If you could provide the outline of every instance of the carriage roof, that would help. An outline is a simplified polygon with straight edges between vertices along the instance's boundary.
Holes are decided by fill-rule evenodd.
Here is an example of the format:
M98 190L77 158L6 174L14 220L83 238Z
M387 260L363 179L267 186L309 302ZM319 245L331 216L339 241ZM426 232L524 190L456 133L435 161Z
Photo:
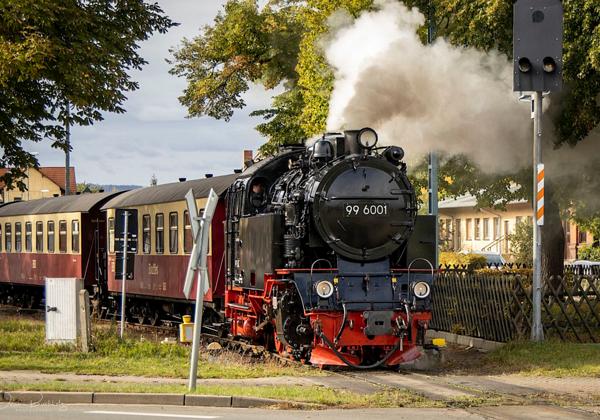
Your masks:
M223 194L235 180L238 174L228 174L230 175L217 176L195 180L158 185L132 190L112 199L101 208L104 210L114 208L120 208L151 204L156 204L180 201L185 200L185 194L192 188L195 198L206 198L212 188L219 195Z
M90 193L57 197L45 198L27 201L22 201L7 203L0 207L0 217L24 215L47 214L77 212L89 212L96 206L116 195L121 194L118 192L105 192L103 193Z

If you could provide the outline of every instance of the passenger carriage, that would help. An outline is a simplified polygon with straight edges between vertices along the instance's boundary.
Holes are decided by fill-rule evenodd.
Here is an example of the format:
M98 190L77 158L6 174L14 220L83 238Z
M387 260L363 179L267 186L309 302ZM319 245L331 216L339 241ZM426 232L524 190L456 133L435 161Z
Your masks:
M122 285L120 278L116 278L116 256L114 246L116 209L132 209L137 211L138 230L138 246L134 259L133 280L127 280L126 289L128 316L139 322L156 324L162 320L180 320L181 315L191 313L192 302L186 299L183 293L183 285L190 254L193 244L191 226L185 198L186 193L192 188L199 209L204 209L211 188L221 197L216 208L211 227L208 260L208 268L211 285L205 296L206 305L215 309L215 314L222 305L225 283L224 244L223 245L225 208L222 196L235 179L236 174L228 175L148 187L129 191L104 204L103 209L106 213L108 246L108 290L113 297L120 294ZM119 299L113 299L106 309L110 313L117 311L120 303ZM191 292L195 297L195 289Z
M75 195L10 203L0 207L0 302L22 304L30 307L35 306L42 301L45 277L66 277L83 278L85 286L92 294L99 291L93 286L102 283L105 240L105 225L99 208L117 193L97 193L91 194Z

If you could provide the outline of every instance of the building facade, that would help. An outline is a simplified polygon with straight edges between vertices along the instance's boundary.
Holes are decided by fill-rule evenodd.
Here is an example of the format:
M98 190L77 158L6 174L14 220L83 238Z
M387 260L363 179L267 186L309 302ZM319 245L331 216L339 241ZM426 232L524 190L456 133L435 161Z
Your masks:
M2 183L0 183L0 201L6 203L16 201L25 201L56 196L60 196L65 194L65 177L66 171L64 167L42 167L38 168L28 168L26 172L27 178L23 180L27 188L24 192L15 187L9 189ZM75 168L70 168L70 192L75 195L76 189ZM7 169L0 169L0 176L7 172Z
M522 222L533 223L531 203L524 201L516 201L507 204L506 209L502 211L490 208L476 208L476 198L468 195L454 199L444 200L439 203L439 223L440 245L442 250L458 252L462 251L473 252L490 252L502 254L509 261L512 256L512 251L510 237L515 231L516 225ZM592 244L595 239L587 232L581 231L575 223L564 220L563 225L565 232L565 260L577 260L577 252L580 246Z

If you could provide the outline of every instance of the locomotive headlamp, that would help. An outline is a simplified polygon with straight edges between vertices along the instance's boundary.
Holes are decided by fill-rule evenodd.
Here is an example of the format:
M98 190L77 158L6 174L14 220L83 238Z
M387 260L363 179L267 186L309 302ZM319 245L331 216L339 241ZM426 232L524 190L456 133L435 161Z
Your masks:
M414 295L418 298L423 299L429 296L430 292L430 287L428 283L424 282L418 282L414 285L413 289Z
M316 284L316 291L319 297L323 298L324 299L328 298L332 295L334 291L334 287L332 283L330 281L324 280Z
M374 147L377 143L378 139L378 134L372 129L367 127L360 130L357 137L360 145L365 148L370 149Z
M556 69L556 64L555 60L551 57L545 57L543 60L543 68L544 72L549 73L553 73Z

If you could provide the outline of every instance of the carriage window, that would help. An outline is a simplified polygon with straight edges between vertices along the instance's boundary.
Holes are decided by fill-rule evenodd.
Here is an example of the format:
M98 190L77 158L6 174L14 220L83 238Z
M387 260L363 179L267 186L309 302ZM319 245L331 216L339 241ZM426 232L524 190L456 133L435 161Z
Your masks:
M39 221L37 222L36 223L36 252L40 252L39 253L43 252L43 222Z
M32 250L32 226L31 222L26 222L25 225L25 248L26 252L31 252Z
M22 235L21 224L22 223L19 222L15 223L15 252L21 252L22 250Z
M53 253L55 250L55 226L54 221L48 221L47 226L47 248L49 253Z
M147 215L143 215L143 223L142 227L143 231L143 253L146 254L150 254L151 250L151 224L150 215L146 214Z
M67 222L63 220L62 220L60 221L59 222L59 252L64 253L68 252L67 251Z
M160 213L156 215L156 253L161 254L164 252L164 214Z
M5 248L6 252L11 252L12 250L12 228L10 223L6 223L8 224L5 224Z
M114 253L114 245L115 233L114 218L109 218L108 221L108 248L110 253Z
M178 251L178 212L173 212L169 214L169 249L171 254L176 254Z
M79 239L80 235L79 228L79 220L72 220L72 237L71 235L72 243L72 252L74 253L78 253L79 251Z
M188 210L184 211L184 252L187 253L191 253L193 239L192 237L192 233L189 215L189 214Z

